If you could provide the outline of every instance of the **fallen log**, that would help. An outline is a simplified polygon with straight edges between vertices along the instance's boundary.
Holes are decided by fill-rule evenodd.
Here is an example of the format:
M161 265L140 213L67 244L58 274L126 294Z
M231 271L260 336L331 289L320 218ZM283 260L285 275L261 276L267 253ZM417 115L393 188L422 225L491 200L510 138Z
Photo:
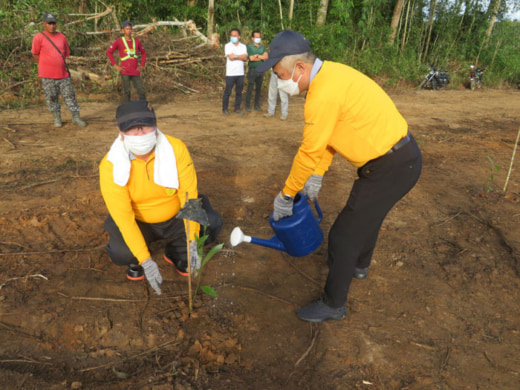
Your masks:
M215 33L209 38L199 31L196 25L192 20L186 21L154 21L151 23L134 25L133 28L135 36L143 35L149 32L153 32L157 27L166 26L184 28L186 31L202 40L202 46L209 46L216 49L220 44L220 34ZM99 31L86 32L83 34L90 35L111 34L120 31L118 28L114 29ZM107 15L111 12L108 10L103 13L103 16ZM90 17L89 19L94 17Z
M77 68L76 70L72 69L69 69L71 76L72 80L89 80L94 82L102 86L106 86L107 82L103 76L98 75L83 68Z

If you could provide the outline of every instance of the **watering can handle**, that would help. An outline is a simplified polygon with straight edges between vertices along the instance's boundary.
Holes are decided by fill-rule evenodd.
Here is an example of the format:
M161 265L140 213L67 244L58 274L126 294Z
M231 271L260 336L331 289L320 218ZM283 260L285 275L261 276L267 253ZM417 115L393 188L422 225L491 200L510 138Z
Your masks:
M318 214L318 222L321 223L323 216L322 211L317 201L317 199L315 199L314 202L315 207Z

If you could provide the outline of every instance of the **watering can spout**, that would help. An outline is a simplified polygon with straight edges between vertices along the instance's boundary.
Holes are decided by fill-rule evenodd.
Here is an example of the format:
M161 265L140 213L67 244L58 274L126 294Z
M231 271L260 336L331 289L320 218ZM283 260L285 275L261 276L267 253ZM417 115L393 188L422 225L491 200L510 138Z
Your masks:
M281 243L275 235L269 239L262 239L245 235L239 227L235 227L231 234L230 242L233 247L238 245L243 242L250 243L267 247L278 250L285 251L285 247L282 242Z
M259 245L266 247L283 251L287 251L283 243L275 236L274 236L269 239L263 239L252 237L251 238L251 243Z
M234 247L238 245L243 242L251 242L251 237L244 234L240 228L239 227L235 227L232 232L230 238L230 242L232 247Z

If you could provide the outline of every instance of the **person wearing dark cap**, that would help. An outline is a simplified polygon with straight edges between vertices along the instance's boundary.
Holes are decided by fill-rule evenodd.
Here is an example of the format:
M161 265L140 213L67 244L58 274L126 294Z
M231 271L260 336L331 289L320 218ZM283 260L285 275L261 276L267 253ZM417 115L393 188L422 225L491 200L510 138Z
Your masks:
M146 278L157 294L161 293L162 278L158 265L152 258L150 251L150 244L155 241L166 240L164 259L175 267L180 274L187 275L188 256L187 233L189 228L190 262L194 273L201 267L197 253L196 235L202 236L203 230L198 223L175 218L188 199L199 199L195 169L186 145L179 139L162 133L157 127L155 112L149 102L139 100L122 103L116 110L116 119L119 132L109 151L100 163L100 189L109 214L104 223L104 228L110 235L106 250L113 263L127 267L127 278L131 280L141 280ZM208 215L209 224L205 234L209 235L206 244L215 240L222 226L221 216L212 208L207 196L201 195L203 207Z
M300 319L311 322L342 319L346 314L347 295L353 278L366 279L381 225L386 215L399 200L412 189L418 180L422 166L422 157L414 137L409 133L407 123L390 98L373 80L356 70L344 64L319 60L310 49L310 42L298 32L287 30L277 34L270 45L269 59L258 67L259 72L272 68L278 79L278 88L292 96L306 92L303 138L282 191L275 196L273 219L278 220L292 215L294 197L300 190L312 200L316 199L321 188L323 176L328 169L335 154L339 154L356 167L358 176L353 185L345 206L336 219L328 235L328 261L329 272L321 299L301 308L297 313Z
M106 53L112 65L120 72L122 80L125 101L131 101L131 84L133 84L138 96L138 100L146 100L145 88L141 77L141 73L145 67L146 57L146 53L143 45L140 40L132 36L133 26L129 21L122 22L123 37L114 41L108 49ZM120 62L118 66L113 54L116 51L118 51ZM140 52L140 61L138 54Z
M61 33L56 31L56 26L57 20L55 15L50 13L43 14L43 20L44 31L36 34L33 38L31 51L35 62L38 64L38 75L42 81L42 85L45 98L48 108L53 114L55 127L62 127L61 112L61 108L59 102L59 94L61 94L65 103L72 114L72 121L83 128L88 124L81 119L79 114L80 108L78 104L68 68L66 62L66 57L70 57L70 51L66 37Z

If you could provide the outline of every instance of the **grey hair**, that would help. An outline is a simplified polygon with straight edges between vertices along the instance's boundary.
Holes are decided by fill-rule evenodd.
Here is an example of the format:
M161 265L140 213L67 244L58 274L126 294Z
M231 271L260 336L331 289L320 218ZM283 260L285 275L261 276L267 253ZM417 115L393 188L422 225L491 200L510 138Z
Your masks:
M315 54L311 51L307 52L298 54L290 55L283 57L281 61L280 59L280 63L287 71L292 71L293 68L295 64L295 62L299 60L305 62L303 63L313 64L317 58Z

